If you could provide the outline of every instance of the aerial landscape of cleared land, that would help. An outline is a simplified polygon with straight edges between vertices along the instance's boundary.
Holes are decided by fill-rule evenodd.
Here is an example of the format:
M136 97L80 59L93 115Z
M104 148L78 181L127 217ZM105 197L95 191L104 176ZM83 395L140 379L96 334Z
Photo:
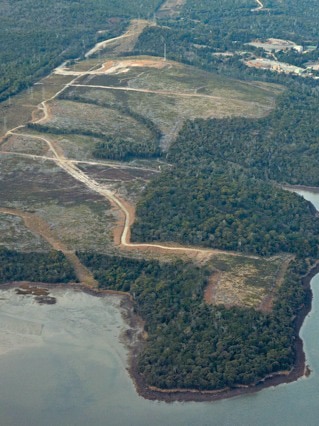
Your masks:
M307 66L319 54L315 42L317 34L308 14L295 24L298 35L291 34L292 13L271 1L236 0L232 10L228 3L222 7L211 0L203 0L194 5L189 1L169 0L165 2L147 2L147 10L137 12L128 7L126 15L115 20L119 10L109 11L106 30L100 22L90 25L90 38L83 27L83 42L75 41L74 29L37 65L38 76L29 63L24 76L15 74L12 81L0 80L2 128L0 135L0 283L21 282L73 285L96 294L115 292L128 296L131 312L143 320L143 333L134 348L130 368L139 392L148 399L212 399L239 390L254 388L266 379L293 380L303 374L305 367L298 332L310 301L307 273L317 264L319 244L319 219L313 206L301 197L286 189L287 185L318 186L319 125L317 115L319 100L316 66ZM285 62L308 71L300 73L280 65ZM278 29L278 14L287 14L287 23ZM74 55L60 50L68 44L74 48ZM6 73L20 65L9 60ZM242 35L252 19L259 23ZM210 31L214 13L220 20ZM231 24L229 34L225 34L224 20ZM267 67L254 66L267 62ZM104 7L99 0L97 10Z

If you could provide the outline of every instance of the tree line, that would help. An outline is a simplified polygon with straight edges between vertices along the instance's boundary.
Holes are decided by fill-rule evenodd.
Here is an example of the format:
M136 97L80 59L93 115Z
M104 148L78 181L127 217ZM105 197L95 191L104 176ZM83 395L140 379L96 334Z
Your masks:
M31 252L18 252L14 250L9 250L5 248L0 248L0 283L4 283L12 281L26 281L52 283L60 283L75 282L77 279L73 268L65 257L62 252L57 251L53 251L45 253Z
M202 268L180 261L165 263L91 253L77 253L81 260L94 274L101 288L129 291L133 297L136 311L146 321L145 328L148 336L144 346L138 357L138 369L147 384L165 389L176 388L189 388L211 390L250 384L262 379L268 374L291 369L294 359L294 327L296 315L307 299L307 294L300 283L301 277L305 270L305 263L299 258L293 263L281 288L273 312L268 314L245 308L226 308L222 306L210 306L204 303L203 294L210 271L209 267Z

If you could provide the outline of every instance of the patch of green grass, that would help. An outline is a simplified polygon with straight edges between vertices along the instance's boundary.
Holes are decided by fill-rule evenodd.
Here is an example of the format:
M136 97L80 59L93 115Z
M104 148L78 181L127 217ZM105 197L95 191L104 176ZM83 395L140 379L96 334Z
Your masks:
M7 214L0 213L0 248L3 247L12 250L36 252L50 251L51 249L50 245L39 236L31 232L24 224L23 220L19 217Z
M143 60L161 64L159 58L145 57L140 58L128 57L126 58L119 58L112 64L123 67L111 74L94 76L88 75L79 80L81 84L87 85L87 87L70 87L62 95L70 99L80 99L84 102L104 103L117 108L127 108L153 122L163 134L162 145L164 149L175 139L185 120L199 118L220 118L232 116L260 117L266 115L273 107L275 98L283 89L277 85L242 82L172 62L163 63L164 67L159 69L155 67L133 67L129 64ZM115 87L108 89L89 87L93 85ZM136 89L142 91L131 91L126 89Z
M45 127L56 129L65 131L65 133L84 133L91 132L104 138L111 137L119 137L127 140L138 141L141 139L152 139L153 135L148 129L136 120L114 108L108 108L95 105L69 101L61 100L50 103L52 117L49 121L45 123Z
M68 247L73 250L98 252L103 253L109 252L113 241L112 227L114 223L114 218L111 212L101 203L95 202L88 203L76 204L72 206L63 206L58 204L50 203L44 205L39 209L38 214L46 221L50 224L53 234Z

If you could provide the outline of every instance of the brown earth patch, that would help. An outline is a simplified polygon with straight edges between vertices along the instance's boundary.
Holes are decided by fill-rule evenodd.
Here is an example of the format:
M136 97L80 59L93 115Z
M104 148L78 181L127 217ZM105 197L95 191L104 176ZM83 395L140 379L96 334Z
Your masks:
M115 60L110 60L104 63L102 67L95 72L95 74L102 73L106 73L108 74L126 72L131 68L153 68L162 69L170 65L168 61L165 61L161 58L157 59L135 59L119 60L121 61Z
M205 300L207 304L213 304L215 290L219 283L221 278L221 272L214 272L209 279L209 282L204 292L204 300Z

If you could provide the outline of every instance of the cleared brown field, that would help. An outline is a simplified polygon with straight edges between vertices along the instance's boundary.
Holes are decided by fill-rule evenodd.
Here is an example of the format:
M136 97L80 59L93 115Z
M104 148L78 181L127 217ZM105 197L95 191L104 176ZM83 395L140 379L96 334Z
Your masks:
M250 307L263 310L269 310L277 288L281 284L281 280L292 257L287 255L278 256L266 259L262 258L258 258L254 259L243 256L237 257L233 257L222 255L216 255L211 259L210 264L217 270L212 275L205 291L205 301L210 304L217 305Z

